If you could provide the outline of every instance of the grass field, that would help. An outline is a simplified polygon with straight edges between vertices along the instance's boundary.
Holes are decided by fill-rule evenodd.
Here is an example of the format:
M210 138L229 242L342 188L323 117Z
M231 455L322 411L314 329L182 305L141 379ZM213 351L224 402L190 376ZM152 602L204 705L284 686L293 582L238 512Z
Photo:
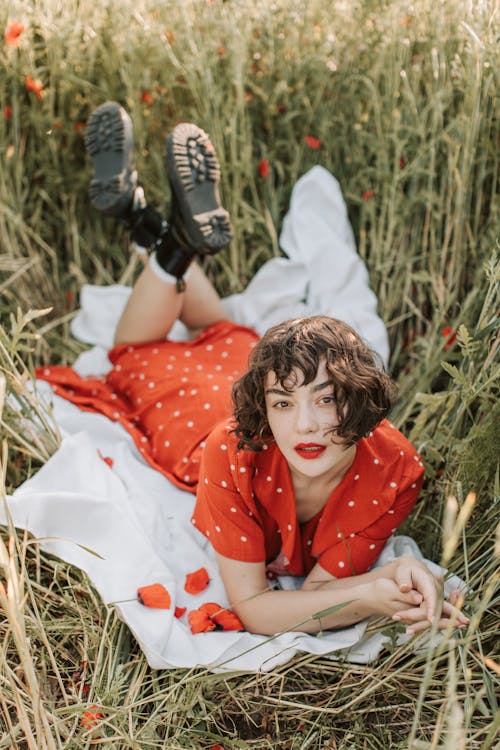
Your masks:
M0 41L0 364L6 380L0 380L2 493L8 493L39 468L58 446L57 431L26 388L35 363L71 363L83 347L68 335L82 283L131 283L138 270L121 228L97 216L87 201L89 170L83 147L84 124L95 105L116 98L128 108L135 126L139 172L151 201L165 211L170 199L163 165L164 137L178 120L194 120L210 132L222 161L224 202L232 214L236 237L230 250L207 267L221 292L239 291L264 261L279 252L276 239L294 181L313 164L322 163L341 181L361 255L366 260L392 344L391 369L401 393L392 418L425 457L427 477L421 500L404 530L416 538L426 556L442 562L470 584L464 607L472 618L468 631L449 632L435 648L415 654L409 646L387 650L375 665L355 666L307 656L263 675L213 675L202 670L153 672L112 608L103 605L81 572L41 552L37 544L9 527L0 536L0 748L120 748L329 750L486 750L498 743L500 658L498 653L499 469L499 295L500 11L493 0L226 0L135 0L10 1L0 7L0 28L12 32ZM29 429L42 418L45 431ZM88 706L99 706L93 723Z

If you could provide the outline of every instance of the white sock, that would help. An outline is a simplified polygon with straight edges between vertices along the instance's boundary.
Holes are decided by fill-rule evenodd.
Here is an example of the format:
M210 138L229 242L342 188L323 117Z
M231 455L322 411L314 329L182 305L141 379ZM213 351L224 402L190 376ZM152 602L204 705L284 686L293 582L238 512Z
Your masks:
M149 267L158 278L164 282L176 285L178 280L176 277L170 274L163 269L158 262L156 256L156 250L149 256ZM191 267L189 267L183 276L183 279L186 280L191 272Z
M135 243L132 243L133 252L140 256L147 256L148 254L148 249L145 247L138 244L134 242Z

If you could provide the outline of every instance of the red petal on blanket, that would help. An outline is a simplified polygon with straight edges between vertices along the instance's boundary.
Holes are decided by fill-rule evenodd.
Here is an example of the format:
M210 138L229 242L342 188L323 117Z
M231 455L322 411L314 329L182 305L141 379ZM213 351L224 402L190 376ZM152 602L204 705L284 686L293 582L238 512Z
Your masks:
M103 713L101 709L98 705L90 705L83 714L81 718L81 723L83 727L89 731L98 726L101 721L105 718Z
M176 606L175 609L174 616L177 618L181 618L185 613L187 608L186 607L182 607Z
M206 589L210 581L208 573L206 569L203 567L195 571L186 575L186 579L184 587L185 591L190 594L195 595Z
M207 602L202 604L199 609L207 614L211 618L213 622L217 622L214 616L215 615L224 609L218 604L214 602Z
M216 624L211 619L207 613L200 609L189 612L188 616L188 620L192 633L194 634L212 631L216 628Z
M201 605L200 609L206 612L219 629L228 630L244 630L244 627L240 619L232 612L222 607L216 603L210 602Z
M112 468L114 464L114 460L110 457L106 456L103 456L100 450L98 450L99 457L111 468Z
M137 590L137 597L140 603L148 607L164 609L170 609L171 603L171 598L169 593L163 585L158 583L153 584L142 587Z
M237 616L233 613L214 602L208 602L201 605L200 609L191 611L188 616L188 620L190 624L192 633L207 632L214 629L228 631L232 630L239 631L244 630L244 626Z
M243 631L244 627L243 624L236 614L226 609L222 609L219 613L212 616L213 621L219 626L222 626L223 631Z

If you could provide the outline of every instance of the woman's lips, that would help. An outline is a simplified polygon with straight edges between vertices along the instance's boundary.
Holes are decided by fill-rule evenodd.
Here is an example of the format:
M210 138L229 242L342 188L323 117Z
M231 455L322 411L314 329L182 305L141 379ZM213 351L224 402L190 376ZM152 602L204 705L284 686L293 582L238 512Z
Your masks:
M326 450L326 446L318 444L308 443L299 443L294 448L295 452L301 457L307 459L311 459L318 458Z

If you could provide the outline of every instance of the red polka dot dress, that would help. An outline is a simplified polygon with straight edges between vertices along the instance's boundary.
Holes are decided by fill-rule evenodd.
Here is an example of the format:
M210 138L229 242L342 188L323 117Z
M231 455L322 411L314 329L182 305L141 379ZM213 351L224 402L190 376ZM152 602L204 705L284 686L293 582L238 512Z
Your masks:
M106 376L96 378L80 376L69 367L58 366L36 369L37 378L49 381L56 393L86 410L101 413L123 425L132 436L143 457L156 469L160 471L179 487L195 493L198 480L201 452L206 438L216 424L231 413L230 395L233 382L246 371L249 353L260 337L252 330L225 320L209 327L190 342L163 341L151 343L116 346L108 354L113 367Z

